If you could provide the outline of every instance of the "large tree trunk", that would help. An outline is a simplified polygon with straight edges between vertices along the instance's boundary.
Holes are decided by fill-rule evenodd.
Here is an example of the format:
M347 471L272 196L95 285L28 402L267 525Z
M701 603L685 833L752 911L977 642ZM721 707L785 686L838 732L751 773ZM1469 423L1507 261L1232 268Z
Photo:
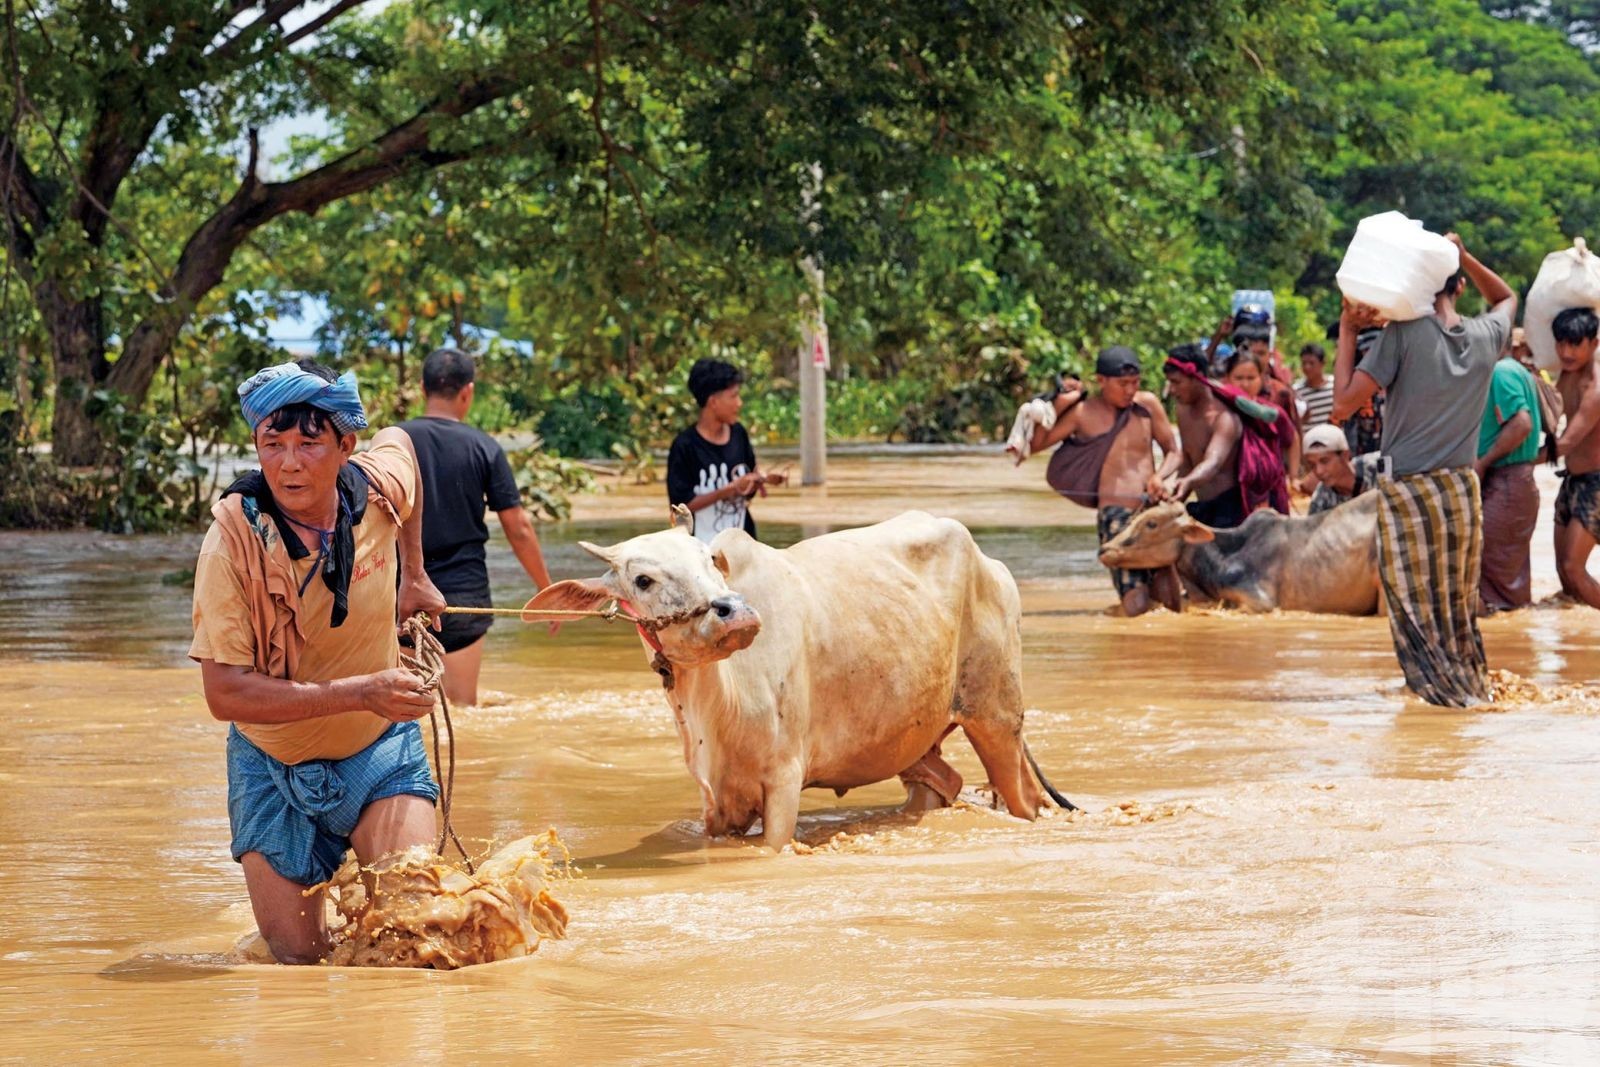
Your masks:
M477 147L435 148L431 142L437 127L512 94L527 84L527 75L492 71L451 87L414 114L366 144L290 182L262 183L257 173L259 147L255 130L249 132L249 156L240 188L189 239L162 293L162 303L127 333L115 363L106 359L106 339L100 303L63 300L49 278L35 281L37 301L52 339L57 392L52 427L53 454L59 466L88 466L114 459L92 415L96 390L110 389L134 406L141 404L161 363L207 293L220 283L232 256L252 231L286 212L313 213L326 204L368 190L404 174L437 168L469 158L483 150ZM52 225L39 184L18 153L10 131L0 126L0 155L11 161L0 177L13 254L30 274L34 234L45 233ZM104 185L99 203L108 205L139 150L112 152L103 168L90 167L90 174ZM93 244L98 244L107 220L84 209L73 212ZM342 0L307 27L315 27L358 1ZM148 141L153 123L127 143L140 147ZM290 35L291 39L310 31L305 27Z
M103 386L109 365L105 358L105 342L101 324L101 309L97 300L63 303L50 308L46 318L52 341L56 390L51 431L52 455L57 465L65 467L97 466L106 461L108 449L99 428L90 413L94 392Z

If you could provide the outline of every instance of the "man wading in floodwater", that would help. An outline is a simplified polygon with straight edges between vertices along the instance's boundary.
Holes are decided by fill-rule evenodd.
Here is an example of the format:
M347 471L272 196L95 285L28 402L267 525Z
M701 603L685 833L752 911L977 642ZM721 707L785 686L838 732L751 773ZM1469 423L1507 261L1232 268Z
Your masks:
M720 531L739 527L755 539L757 532L756 522L749 512L749 501L757 494L765 495L766 486L783 485L787 477L781 472L767 473L760 471L747 430L737 421L742 405L741 386L745 378L738 368L720 360L700 359L692 366L687 383L701 411L696 423L680 432L670 447L666 468L666 484L670 506L684 505L694 515L693 534L708 545Z
M1138 509L1165 496L1164 479L1176 473L1183 458L1164 410L1153 393L1140 390L1140 366L1132 350L1118 344L1100 352L1095 370L1100 393L1085 400L1079 392L1062 393L1055 401L1058 415L1051 429L1037 428L1029 448L1035 453L1061 442L1046 471L1049 484L1069 500L1097 510L1097 532L1101 546L1126 527ZM1160 571L1110 570L1126 616L1139 616L1153 606L1152 596L1173 611L1181 611L1180 589L1175 573L1170 568ZM1154 468L1152 442L1160 444L1164 455L1160 472Z
M263 369L238 389L262 469L236 480L217 504L197 561L190 656L200 663L207 704L215 718L230 723L227 754L232 856L241 863L258 928L277 961L315 964L329 948L321 898L305 899L303 889L330 877L350 846L365 865L393 852L434 841L436 785L428 769L417 719L428 714L435 700L400 663L395 618L426 610L436 625L445 601L424 574L421 543L422 489L411 439L393 426L374 435L369 451L355 457L356 431L368 427L352 372L342 376L304 360Z
M424 359L422 377L426 406L422 417L401 424L416 451L429 504L423 530L425 565L429 578L454 607L492 607L485 548L489 535L484 519L486 509L494 510L511 549L538 592L551 584L534 523L522 506L521 495L504 450L490 435L464 422L475 397L475 365L472 356L453 348L441 348ZM444 651L444 692L452 707L476 704L485 636L495 618L487 614L450 614L445 617L439 639Z
M1494 367L1510 336L1518 298L1502 279L1465 250L1456 234L1449 235L1460 251L1461 266L1490 307L1486 314L1464 319L1455 309L1463 278L1455 273L1435 296L1434 312L1412 321L1387 323L1373 348L1357 365L1356 335L1369 311L1346 302L1341 318L1335 376L1334 420L1339 421L1359 411L1381 388L1387 392L1382 433L1382 470L1379 476L1379 573L1397 656L1411 690L1431 704L1461 707L1488 702L1486 662L1475 615L1482 553L1482 506L1476 466L1480 428Z
M1186 506L1189 514L1212 528L1232 528L1241 525L1247 516L1237 473L1243 429L1241 419L1213 391L1204 374L1205 356L1197 344L1184 344L1171 349L1164 370L1170 391L1175 399L1183 456L1170 495L1181 503L1193 492L1197 498Z

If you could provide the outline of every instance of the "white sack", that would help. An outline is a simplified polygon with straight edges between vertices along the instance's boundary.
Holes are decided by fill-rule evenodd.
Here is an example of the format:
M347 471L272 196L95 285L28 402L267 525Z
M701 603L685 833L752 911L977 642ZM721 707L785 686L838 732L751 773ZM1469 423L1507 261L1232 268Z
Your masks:
M1341 292L1351 299L1375 308L1391 321L1410 321L1431 313L1435 296L1459 267L1459 250L1444 237L1421 228L1421 223L1393 210L1361 220L1336 277Z
M1589 252L1583 237L1574 239L1573 247L1554 252L1545 257L1528 297L1523 324L1527 342L1539 367L1554 372L1558 367L1552 326L1554 318L1564 310L1574 307L1588 307L1600 313L1600 258Z

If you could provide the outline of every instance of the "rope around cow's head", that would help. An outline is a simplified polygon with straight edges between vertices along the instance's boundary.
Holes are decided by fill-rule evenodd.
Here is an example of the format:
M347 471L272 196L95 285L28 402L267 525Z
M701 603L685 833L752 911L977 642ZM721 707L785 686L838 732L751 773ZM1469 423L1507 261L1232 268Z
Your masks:
M636 614L631 603L619 598L611 600L604 608L597 611L525 608L445 607L444 614L485 615L515 615L525 622L553 619L595 618L608 622L622 617L632 622L652 652L651 668L661 677L665 689L672 690L676 684L673 668L657 635L668 627L694 621L713 610L710 602L698 607L658 616L645 616ZM424 616L422 629L431 638Z

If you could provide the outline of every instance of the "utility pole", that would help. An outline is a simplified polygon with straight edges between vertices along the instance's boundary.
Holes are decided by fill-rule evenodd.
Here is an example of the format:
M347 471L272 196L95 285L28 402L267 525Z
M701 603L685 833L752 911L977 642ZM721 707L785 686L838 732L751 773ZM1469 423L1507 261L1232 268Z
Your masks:
M826 374L829 364L829 349L824 307L825 289L822 267L814 255L807 255L799 264L807 286L800 299L800 340L798 356L800 388L801 456L801 485L806 486L823 485L826 480ZM814 233L818 231L816 198L822 183L821 166L814 163L808 170L808 179L802 189L802 219Z

